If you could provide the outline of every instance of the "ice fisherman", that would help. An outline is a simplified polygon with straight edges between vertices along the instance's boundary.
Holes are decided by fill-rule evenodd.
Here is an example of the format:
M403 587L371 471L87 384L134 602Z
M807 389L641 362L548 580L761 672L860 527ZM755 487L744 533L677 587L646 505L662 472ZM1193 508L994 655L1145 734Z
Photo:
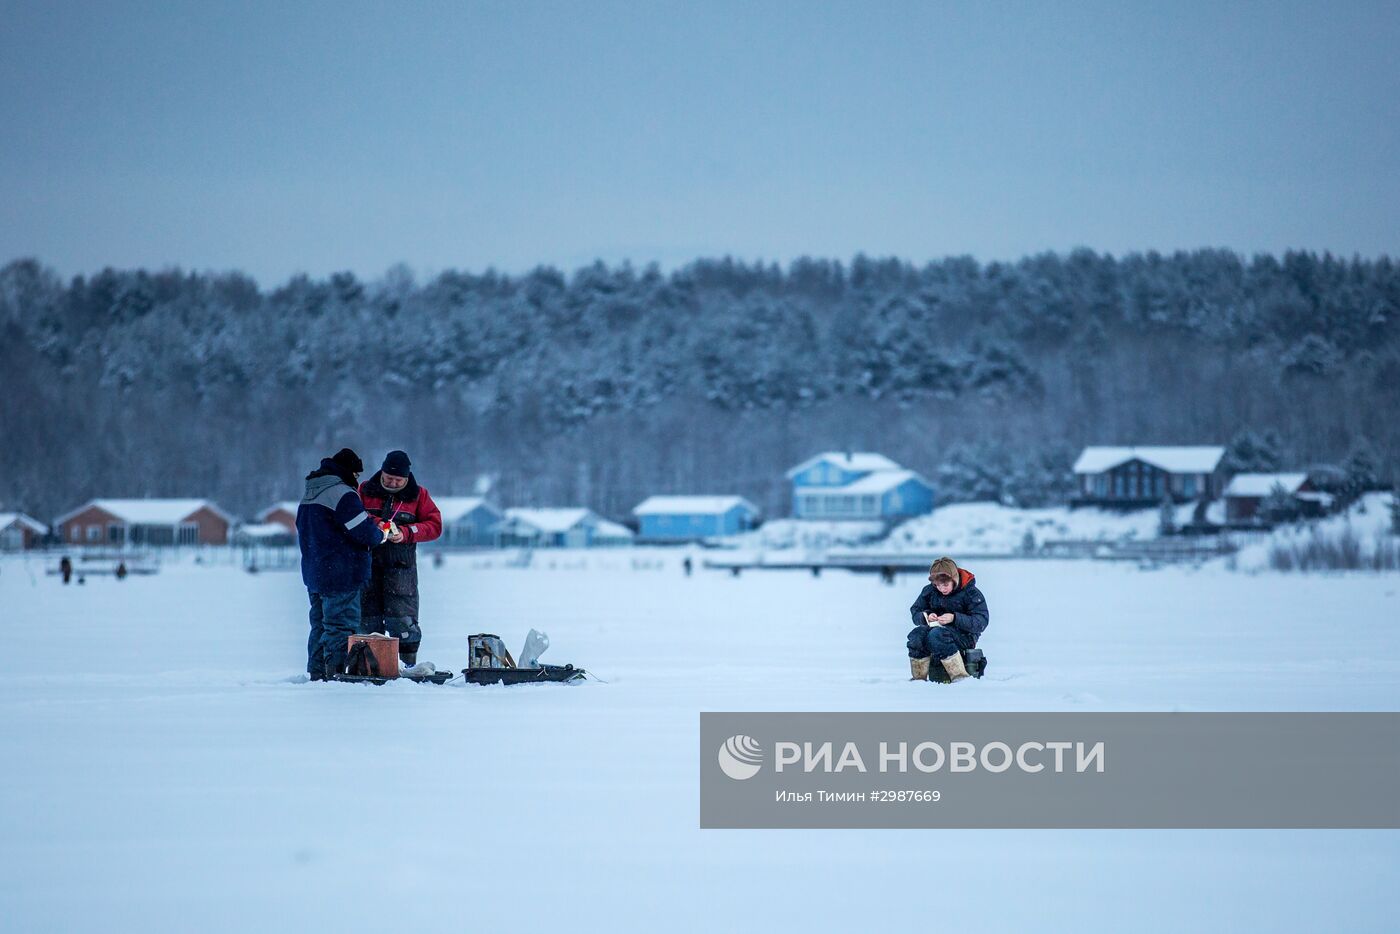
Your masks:
M419 595L415 545L436 540L442 533L441 514L427 490L418 483L412 472L409 456L404 451L394 450L386 456L379 471L359 486L359 493L366 510L382 524L391 524L401 537L372 553L370 579L361 592L361 634L377 632L397 638L401 663L406 667L415 667L422 635L419 623Z
M297 510L296 526L302 558L301 567L310 602L310 623L307 670L312 681L326 680L344 670L349 636L360 631L361 589L370 577L370 549L395 539L368 515L356 487L364 463L352 449L343 448L306 476L305 494Z
M989 617L985 597L975 585L975 575L960 568L951 557L941 557L931 565L928 583L910 608L914 629L908 634L907 643L912 680L928 681L932 659L938 659L953 682L969 676L961 652L973 648L988 624Z

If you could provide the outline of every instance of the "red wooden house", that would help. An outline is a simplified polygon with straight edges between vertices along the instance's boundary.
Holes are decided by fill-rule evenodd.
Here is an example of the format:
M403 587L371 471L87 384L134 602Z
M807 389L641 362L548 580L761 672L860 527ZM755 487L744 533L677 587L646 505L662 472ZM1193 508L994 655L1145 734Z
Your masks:
M71 545L118 546L130 544L160 546L227 544L233 518L208 499L95 499L55 520L55 525L63 542Z

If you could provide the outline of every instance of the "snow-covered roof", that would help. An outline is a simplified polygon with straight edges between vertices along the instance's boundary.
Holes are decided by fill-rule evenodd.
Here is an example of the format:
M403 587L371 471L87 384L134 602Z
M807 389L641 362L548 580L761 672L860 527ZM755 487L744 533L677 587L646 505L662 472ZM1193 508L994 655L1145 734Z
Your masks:
M290 537L294 534L286 526L279 523L251 523L240 526L235 536L256 539Z
M261 522L265 521L268 516L275 512L280 510L288 512L295 516L300 505L299 501L279 501L269 506L257 514L256 518Z
M601 521L587 508L510 508L505 511L506 520L522 522L547 533L560 533L569 531L585 521L597 522Z
M632 539L636 534L627 527L615 522L600 519L597 523L594 530L594 537L604 539Z
M891 471L880 471L863 477L843 486L835 488L813 488L815 492L843 494L879 495L897 487L912 479L917 481L927 487L931 485L913 470L902 469Z
M38 534L44 534L48 533L48 527L29 516L19 512L0 513L0 530L6 529L15 524L21 525Z
M1073 472L1078 474L1103 472L1131 460L1137 459L1172 473L1209 473L1214 471L1225 454L1224 446L1147 446L1125 447L1091 446L1085 448L1074 464Z
M787 472L786 477L790 479L818 463L824 461L829 462L845 470L859 472L870 472L902 469L899 464L880 454L872 452L859 452L827 451L808 459Z
M691 515L722 515L740 505L755 515L760 511L752 503L740 496L655 495L647 498L632 511L636 515L680 514Z
M230 523L235 520L209 499L133 499L94 499L56 519L55 524L61 524L87 509L95 507L129 524L150 525L175 525L202 508L206 508Z
M475 496L467 497L447 496L449 497L435 497L434 502L438 507L444 522L451 522L460 520L478 508L484 507L496 515L500 515L500 511L486 501L484 497Z
M1308 480L1308 474L1301 472L1288 473L1242 473L1234 476L1224 491L1224 496L1255 497L1267 497L1276 486L1282 486L1285 492L1294 493Z

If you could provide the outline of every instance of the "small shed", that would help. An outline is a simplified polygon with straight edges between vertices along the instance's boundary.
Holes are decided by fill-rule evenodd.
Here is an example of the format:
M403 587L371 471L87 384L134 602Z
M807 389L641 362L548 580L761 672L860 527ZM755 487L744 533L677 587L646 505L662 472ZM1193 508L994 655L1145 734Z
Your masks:
M1323 514L1330 503L1330 495L1316 491L1307 473L1301 472L1283 473L1242 473L1233 477L1224 492L1227 524L1246 524L1260 521L1260 508L1269 497L1276 494L1290 499L1298 516L1318 516Z
M18 551L31 549L37 546L43 538L48 535L49 528L37 520L21 512L0 512L0 551Z
M597 547L625 547L634 544L637 535L631 529L624 525L604 519L600 519L594 529L590 545Z
M297 534L296 527L296 519L300 501L279 501L262 510L256 517L258 524L277 524L282 526L294 536Z
M633 512L639 519L639 540L649 542L676 542L695 541L703 538L736 534L754 528L760 511L749 501L737 495L722 496L651 496L634 508Z
M218 545L228 544L233 518L208 499L94 499L56 519L55 524L63 541L71 545L121 546L126 544L157 546Z

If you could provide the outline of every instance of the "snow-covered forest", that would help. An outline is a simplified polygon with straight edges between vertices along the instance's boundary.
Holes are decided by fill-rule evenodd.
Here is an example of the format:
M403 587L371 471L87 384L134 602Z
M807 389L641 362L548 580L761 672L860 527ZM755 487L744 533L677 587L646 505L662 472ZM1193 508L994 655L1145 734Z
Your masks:
M893 259L798 260L786 265L697 259L673 272L596 264L568 274L546 267L521 275L448 271L420 281L404 266L371 283L347 273L263 287L244 274L110 269L65 281L38 261L22 259L0 269L0 371L7 482L0 504L47 516L92 496L200 495L243 513L299 490L299 479L320 457L348 443L374 463L391 446L411 451L419 477L437 493L469 493L484 476L507 504L583 504L620 518L645 495L662 492L731 492L745 495L772 514L785 512L784 470L817 450L850 446L884 452L935 481L941 499L1006 498L1033 506L1065 496L1073 456L1083 443L1226 443L1248 430L1271 440L1281 464L1303 466L1363 455L1389 472L1400 453L1400 271L1390 258L1350 260L1304 252L1246 258L1225 250L1115 256L1083 250L1001 264L954 257L920 266Z

